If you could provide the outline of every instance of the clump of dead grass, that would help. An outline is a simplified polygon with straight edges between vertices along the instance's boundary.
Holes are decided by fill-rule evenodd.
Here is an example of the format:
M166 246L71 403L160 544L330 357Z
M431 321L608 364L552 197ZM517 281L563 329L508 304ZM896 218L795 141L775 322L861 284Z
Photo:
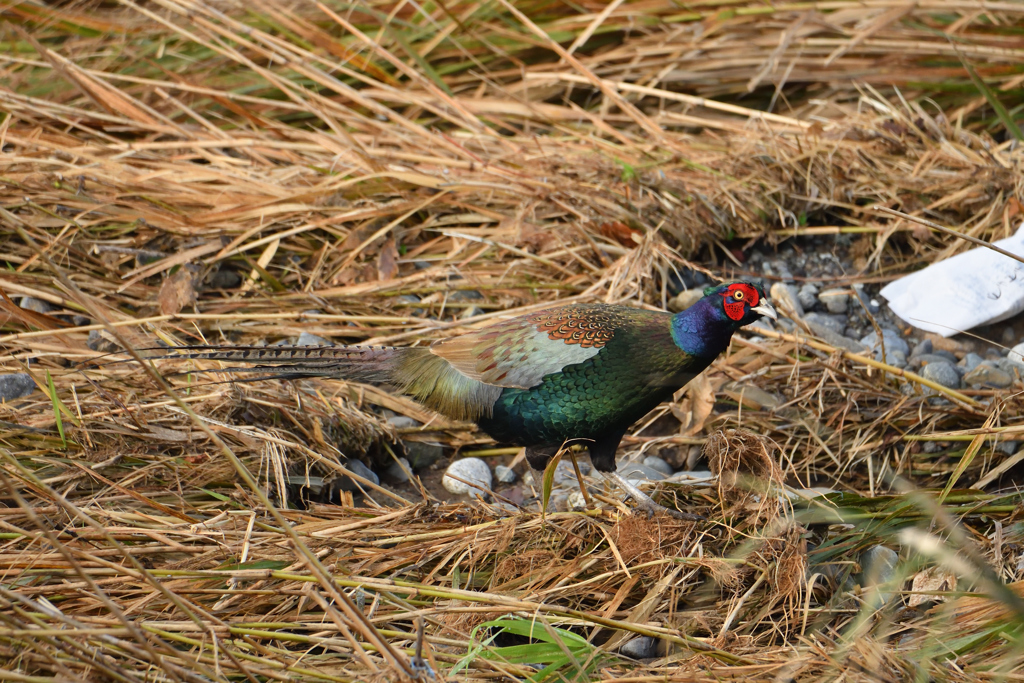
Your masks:
M710 435L704 445L704 453L713 474L717 477L719 499L722 505L730 505L729 510L723 510L728 515L739 514L746 517L745 522L748 526L770 525L778 516L782 508L779 496L783 486L783 474L778 462L778 446L770 439L745 430L719 430Z
M541 570L549 568L556 557L554 551L535 549L507 555L496 564L493 571L493 577L496 588L509 581L530 576Z
M648 519L638 516L628 516L618 520L612 529L612 539L624 561L629 565L650 563L668 557L677 557L684 554L687 546L692 542L695 527L693 523L669 519Z

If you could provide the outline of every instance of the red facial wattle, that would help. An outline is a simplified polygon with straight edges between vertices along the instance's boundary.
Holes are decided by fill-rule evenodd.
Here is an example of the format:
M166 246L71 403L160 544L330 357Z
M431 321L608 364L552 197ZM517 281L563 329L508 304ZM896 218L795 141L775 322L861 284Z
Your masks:
M723 306L727 316L734 321L741 321L745 314L747 306L754 307L758 305L759 301L759 296L757 290L751 286L743 283L737 283L732 285L722 294L725 299Z

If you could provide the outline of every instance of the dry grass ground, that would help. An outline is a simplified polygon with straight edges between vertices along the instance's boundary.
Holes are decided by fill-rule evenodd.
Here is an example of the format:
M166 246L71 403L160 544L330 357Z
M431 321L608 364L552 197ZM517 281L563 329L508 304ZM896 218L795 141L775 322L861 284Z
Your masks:
M674 269L696 264L722 278L747 274L738 249L849 232L857 271L832 285L885 281L968 246L877 210L886 206L929 218L985 240L1009 235L1024 214L1024 152L1015 123L1024 105L1024 4L943 0L770 4L741 1L239 3L178 0L52 3L16 0L0 6L0 373L30 372L39 389L0 410L0 681L501 680L711 680L978 681L1022 679L1024 604L1012 584L1024 578L1022 500L1010 476L970 489L1005 458L994 446L1024 433L1018 389L933 393L917 377L798 334L738 339L707 373L718 402L695 390L654 415L663 429L627 437L626 448L660 453L703 444L719 477L707 483L661 486L660 497L710 518L706 525L638 519L607 502L598 511L507 517L485 503L438 504L428 489L369 487L360 507L319 503L297 509L288 476L334 476L349 458L387 458L405 442L440 442L449 457L491 444L470 425L447 422L384 390L331 381L210 383L172 361L110 363L104 352L169 343L274 341L308 332L344 343L417 344L558 302L601 301L664 307ZM857 578L864 552L881 544L900 551L895 575L881 588ZM636 662L615 652L636 635L661 639L657 658ZM780 493L822 483L844 492L824 497ZM782 398L770 407L744 397L744 385ZM383 409L427 425L394 430ZM50 305L27 311L12 301L27 295Z

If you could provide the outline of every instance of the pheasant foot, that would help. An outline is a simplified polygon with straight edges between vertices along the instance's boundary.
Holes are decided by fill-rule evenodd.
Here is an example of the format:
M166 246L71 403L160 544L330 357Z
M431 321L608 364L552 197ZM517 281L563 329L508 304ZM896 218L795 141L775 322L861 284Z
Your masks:
M655 514L665 514L681 520L692 521L703 521L707 518L698 515L682 512L659 505L632 483L616 472L606 473L606 475L622 488L632 499L637 508L646 512L649 519Z

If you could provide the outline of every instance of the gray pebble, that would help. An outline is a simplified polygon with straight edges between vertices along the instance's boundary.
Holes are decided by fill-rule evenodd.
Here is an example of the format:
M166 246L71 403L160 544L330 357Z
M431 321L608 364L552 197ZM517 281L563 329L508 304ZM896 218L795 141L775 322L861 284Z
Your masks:
M586 501L581 491L577 489L568 493L566 502L568 509L574 511L582 511L587 509Z
M636 463L630 463L618 468L618 473L625 479L636 482L643 481L659 481L663 480L667 477L660 472L644 465Z
M117 343L108 337L106 332L99 330L90 330L86 344L92 350L104 353L108 353L119 350L120 346Z
M54 305L44 300L29 296L21 297L19 304L19 307L23 309L43 314L47 314L56 309Z
M660 640L647 636L641 636L628 641L619 648L619 654L638 660L656 658L661 656Z
M872 350L876 360L882 361L894 366L901 361L906 365L906 357L909 352L909 345L893 330L883 328L883 338L885 350L885 359L882 355L881 344L876 333L872 332L860 340L862 344ZM893 354L899 352L898 356Z
M659 457L655 456L646 456L642 464L667 476L673 474L673 469L666 461Z
M448 301L455 302L461 302L480 301L484 299L484 297L482 293L476 290L459 290L449 294Z
M745 384L741 385L733 384L731 386L732 390L740 394L745 404L750 403L754 404L760 409L773 409L782 404L782 400L777 396L751 384Z
M841 348L857 353L864 353L866 350L864 346L854 339L842 335L829 328L817 323L807 322L805 316L805 321L813 333L815 335L834 347Z
M817 325L828 329L841 336L846 328L846 321L839 318L840 317L814 312L806 314L803 319L813 330Z
M849 301L849 294L847 290L843 289L828 289L821 292L819 297L830 313L846 313Z
M866 550L860 555L858 562L861 567L861 572L854 578L858 584L864 587L870 587L887 583L895 578L899 557L895 551L885 546L877 545Z
M769 297L775 304L785 310L792 310L797 317L801 317L805 314L799 299L797 289L793 286L777 282L771 285Z
M933 349L933 343L930 339L926 339L916 345L910 355L911 358L932 353Z
M953 353L949 351L943 350L937 350L933 351L933 355L944 358L953 364L957 364L960 359Z
M397 296L394 301L409 304L420 302L420 297L410 294ZM402 307L402 311L408 311L415 314L420 314L426 310L421 307L408 307L410 308Z
M432 442L408 441L404 441L406 456L413 468L418 470L426 468L432 465L440 459L444 452L444 448L441 444Z
M416 420L407 416L401 415L394 415L387 418L387 422L396 429L404 429L415 428L421 424Z
M880 309L880 304L869 296L866 292L863 284L859 283L852 284L852 289L855 295L862 305L869 310L872 314L877 313Z
M938 362L955 364L957 361L952 361L944 355L939 355L936 353L931 353L927 354L921 354L916 356L912 356L911 360L911 364L916 367L923 367L931 363Z
M699 289L692 289L683 291L668 301L667 306L669 311L676 313L680 312L689 308L703 297L703 292Z
M1024 364L1019 363L1009 358L1000 358L995 365L1005 372L1009 374L1012 378L1017 379L1023 375L1024 375Z
M368 467L361 460L351 459L343 463L346 468L354 474L364 478L376 484L380 483L379 477ZM353 491L367 487L361 482L357 482L353 479L347 476L341 476L338 481L338 485L342 490Z
M1024 343L1014 345L1007 355L1007 359L1021 367L1024 367Z
M490 468L485 461L479 458L470 457L460 459L451 463L447 469L442 481L444 488L453 494L487 495L483 488L490 489L492 485L492 474ZM448 476L453 475L473 484L478 484L481 488L476 488Z
M977 354L973 353L967 353L964 357L958 364L967 372L969 372L977 367L985 360Z
M302 332L299 336L296 342L296 346L333 346L333 343L329 340L319 336L306 332Z
M14 373L8 374L0 375L0 401L10 401L25 397L31 394L37 387L36 383L28 373Z
M516 516L520 514L520 510L514 505L501 501L496 501L491 504L500 517L505 517Z
M703 453L701 446L697 445L692 445L687 449L686 464L686 469L691 470L695 469L696 464L701 460Z
M764 263L764 271L769 275L774 273L783 281L788 283L793 281L793 277L786 262L782 260L776 260Z
M570 487L574 487L578 486L577 481L572 463L562 459L557 466L554 475L554 482L559 485ZM585 477L591 472L591 466L587 462L576 459L581 473Z
M513 484L517 479L517 475L513 469L502 465L497 465L494 470L494 474L497 481L504 484Z
M921 372L921 376L943 386L955 389L959 388L961 383L959 374L955 366L947 361L937 361L925 365Z
M399 482L406 482L410 480L410 478L407 472L413 470L408 460L400 457L398 462L392 460L385 473L392 479Z
M982 385L998 388L1002 388L1010 386L1013 381L1013 376L1004 370L986 361L980 364L965 374L963 378L963 383L974 386Z
M900 369L904 368L909 364L904 353L898 350L887 352L887 363L892 366Z
M563 512L568 511L568 493L564 491L553 491L548 503L547 512Z
M818 289L814 284L807 283L802 286L798 292L798 299L805 311L813 309L818 302L817 297Z
M884 344L886 351L899 350L905 355L910 353L909 344L894 330L883 328L882 331ZM876 355L880 357L880 349L881 345L878 338L877 333L873 331L869 334L861 339L860 343L872 350L876 350Z
M996 451L1008 456L1015 454L1019 450L1020 443L1016 441L1004 441L996 444L995 449Z
M212 289L234 289L240 286L242 282L242 277L238 272L228 269L222 269L211 275L209 281L209 287Z

